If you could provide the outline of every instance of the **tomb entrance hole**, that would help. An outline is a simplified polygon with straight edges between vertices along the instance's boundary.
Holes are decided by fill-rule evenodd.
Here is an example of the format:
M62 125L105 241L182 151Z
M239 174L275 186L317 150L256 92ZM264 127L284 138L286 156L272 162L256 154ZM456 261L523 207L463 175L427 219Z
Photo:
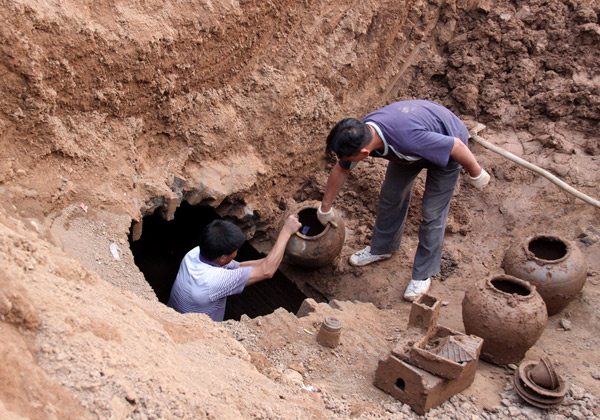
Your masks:
M168 303L171 289L175 281L181 261L188 251L197 246L202 229L212 221L220 218L212 207L200 205L193 206L184 202L175 212L173 220L167 221L158 212L144 217L142 222L143 230L138 240L133 241L130 234L130 247L136 264L155 293L159 301L164 304ZM244 314L251 318L267 315L281 307L295 314L306 297L279 269L273 277L245 288L241 294L227 297L225 319L239 320ZM239 250L236 261L244 261L260 259L265 256L246 241Z

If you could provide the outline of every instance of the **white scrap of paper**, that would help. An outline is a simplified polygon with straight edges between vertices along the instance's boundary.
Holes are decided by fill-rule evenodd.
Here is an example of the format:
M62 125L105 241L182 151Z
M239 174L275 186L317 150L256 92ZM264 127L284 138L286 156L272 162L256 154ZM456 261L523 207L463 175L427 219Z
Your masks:
M113 256L116 260L120 260L119 250L120 250L117 244L115 243L111 243L110 246L110 250Z

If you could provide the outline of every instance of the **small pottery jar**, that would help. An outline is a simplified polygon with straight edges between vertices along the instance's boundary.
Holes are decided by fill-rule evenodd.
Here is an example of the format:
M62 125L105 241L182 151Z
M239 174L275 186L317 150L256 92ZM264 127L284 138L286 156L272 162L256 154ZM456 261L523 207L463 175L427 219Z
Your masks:
M285 215L284 220L292 214L297 216L302 226L299 231L292 236L288 242L285 251L289 261L294 264L309 267L318 267L331 263L339 254L343 246L345 238L345 226L339 212L335 212L335 226L329 222L325 227L319 221L317 217L317 210L320 204L318 201L309 201L301 203Z
M587 268L584 255L577 246L566 240L556 236L540 235L529 237L511 246L506 253L502 265L505 273L527 281L534 285L546 304L549 316L557 314L564 309L567 305L581 290L587 277Z
M543 332L547 322L547 314L546 307L540 295L536 292L535 287L523 280L507 275L500 275L479 282L466 292L462 304L462 313L466 334L472 334L484 339L480 357L489 362L500 365L519 362L524 356L528 349L536 342Z
M340 341L341 331L341 322L337 318L331 317L327 317L321 324L316 340L321 345L334 348L338 345Z

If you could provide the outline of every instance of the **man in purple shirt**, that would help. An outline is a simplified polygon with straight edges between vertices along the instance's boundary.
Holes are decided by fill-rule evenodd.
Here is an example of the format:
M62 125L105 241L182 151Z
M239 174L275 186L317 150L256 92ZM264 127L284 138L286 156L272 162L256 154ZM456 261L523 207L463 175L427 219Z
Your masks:
M318 210L318 218L324 225L333 218L333 200L345 182L351 169L360 161L370 156L387 159L389 163L379 198L379 205L371 245L350 256L350 265L363 266L389 257L399 248L415 179L422 169L428 170L422 205L422 219L419 231L419 244L414 258L412 277L404 294L405 300L412 301L428 291L431 285L430 277L440 271L443 238L451 199L462 166L468 173L468 181L477 188L483 188L489 182L490 176L479 164L467 146L469 134L463 122L448 109L437 103L423 100L411 100L393 103L371 113L361 120L346 118L336 124L327 138L327 149L335 152L339 159L329 176L321 205Z
M182 262L170 295L168 306L181 313L193 312L206 314L215 321L223 321L227 296L241 293L246 286L272 277L281 263L288 240L301 226L296 216L290 216L286 221L272 249L266 257L258 260L239 262L234 260L239 249L246 239L240 228L229 222L217 219L203 229L198 246L187 253Z

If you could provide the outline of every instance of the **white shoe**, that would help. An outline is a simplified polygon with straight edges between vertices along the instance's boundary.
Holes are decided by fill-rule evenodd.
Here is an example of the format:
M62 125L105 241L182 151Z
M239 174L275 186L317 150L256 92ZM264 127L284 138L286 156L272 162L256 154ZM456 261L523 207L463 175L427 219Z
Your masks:
M432 279L428 278L424 280L416 280L412 279L406 289L404 295L404 299L411 302L415 300L422 295L428 292L430 288L431 284L431 280Z
M377 255L371 254L371 247L367 246L366 248L357 252L350 256L349 261L351 265L356 266L363 266L380 260L389 259L392 254L381 254Z

